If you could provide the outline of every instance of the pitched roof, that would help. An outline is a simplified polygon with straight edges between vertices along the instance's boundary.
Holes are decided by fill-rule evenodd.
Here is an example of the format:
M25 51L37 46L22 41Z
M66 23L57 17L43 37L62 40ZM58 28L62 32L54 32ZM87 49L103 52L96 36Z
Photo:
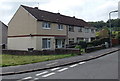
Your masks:
M81 19L76 19L78 18L63 15L59 13L54 13L42 10L39 9L35 7L35 8L30 7L22 5L21 6L25 9L31 14L39 21L47 21L55 23L65 24L68 25L81 26L85 26L90 27L90 25L88 23Z
M6 27L8 28L8 26L1 21L0 22L1 23Z

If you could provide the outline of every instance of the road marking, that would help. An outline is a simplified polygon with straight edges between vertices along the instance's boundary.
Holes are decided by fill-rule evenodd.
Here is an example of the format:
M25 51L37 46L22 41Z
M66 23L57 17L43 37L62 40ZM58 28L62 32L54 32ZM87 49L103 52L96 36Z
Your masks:
M27 78L23 78L22 80L31 79L33 77L25 77Z
M47 77L52 75L56 73L53 73L55 72L51 73L41 76L43 77Z
M65 68L58 70L58 72L61 72L68 69L69 68Z
M51 71L54 71L60 69L60 67L55 68L51 69Z
M53 65L58 63L59 62L56 62L52 63L46 65L48 66Z
M38 76L39 76L43 74L48 73L48 71L45 71L43 72L35 75Z
M38 80L40 78L34 78L34 80Z
M78 64L83 64L87 62L81 62Z
M78 65L79 64L75 64L70 66L68 67L74 67Z

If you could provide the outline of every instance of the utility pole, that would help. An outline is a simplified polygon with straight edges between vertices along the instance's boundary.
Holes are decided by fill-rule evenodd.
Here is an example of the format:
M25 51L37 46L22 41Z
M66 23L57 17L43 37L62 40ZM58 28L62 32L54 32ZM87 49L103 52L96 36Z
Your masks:
M114 13L119 11L117 10L113 11L112 10L109 14L109 23L110 33L110 37L109 35L110 39L110 47L112 47L112 39L111 35L112 35L111 22L111 13Z

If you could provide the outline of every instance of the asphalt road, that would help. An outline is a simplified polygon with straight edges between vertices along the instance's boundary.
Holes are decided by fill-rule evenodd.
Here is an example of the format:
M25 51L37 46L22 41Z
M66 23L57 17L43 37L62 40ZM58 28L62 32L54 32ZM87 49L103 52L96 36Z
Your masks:
M34 72L26 73L22 74L10 75L1 77L4 79L17 79L19 81L33 81L43 79L118 79L118 54L120 51L118 52L116 52L109 55L107 55L103 57L89 61L85 62L82 62L75 64L67 66L54 68L46 70ZM119 62L120 64L120 61Z

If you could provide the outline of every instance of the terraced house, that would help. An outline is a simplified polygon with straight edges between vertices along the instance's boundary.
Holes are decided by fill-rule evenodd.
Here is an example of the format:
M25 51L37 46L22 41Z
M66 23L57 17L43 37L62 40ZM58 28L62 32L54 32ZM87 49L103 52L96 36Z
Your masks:
M68 44L76 42L80 40L84 40L89 41L93 40L95 37L95 28L90 26L88 23L81 19L76 19L78 18L66 16L59 13L54 13L38 9L37 7L34 8L26 6L21 5L11 20L8 25L8 49L21 50L26 50L29 48L34 48L34 50L42 50L46 49L53 50L57 48L65 48L66 44Z
M4 24L4 23L0 21L0 49L7 49L7 38L8 26Z

